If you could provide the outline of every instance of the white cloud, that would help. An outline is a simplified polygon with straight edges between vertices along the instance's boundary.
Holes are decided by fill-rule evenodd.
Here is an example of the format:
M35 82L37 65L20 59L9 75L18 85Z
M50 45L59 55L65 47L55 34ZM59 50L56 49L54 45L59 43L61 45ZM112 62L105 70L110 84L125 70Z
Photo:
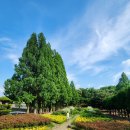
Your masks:
M76 79L75 75L71 73L67 73L67 77L69 81L69 82L73 81L77 80Z
M113 77L113 82L117 84L119 80L120 76L121 78L121 73L123 72L120 72L116 73Z
M75 85L76 89L82 88L81 87L81 85L77 83Z
M4 90L4 88L0 86L0 96L3 96Z
M128 60L122 61L122 65L125 67L128 67L129 69L130 65L130 59L126 59Z
M130 59L129 59L122 61L121 65L122 69L123 70L117 73L113 76L113 80L116 84L118 82L120 77L121 77L122 72L126 72L125 73L129 78L130 74Z
M1 50L5 53L1 56L4 58L11 60L11 61L13 64L17 64L18 63L19 53L21 53L20 47L23 48L21 47L22 46L18 47L15 41L8 37L0 37L0 41L1 47L0 45L0 50Z
M6 37L0 37L0 43L3 42L10 42L12 40L10 38Z
M126 70L119 72L114 75L113 78L113 82L117 84L121 76L122 72L124 72L129 78L130 74L130 70Z
M67 77L69 81L69 82L73 81L75 85L75 86L77 89L81 87L81 86L78 81L76 75L75 75L72 73L67 73Z
M125 46L129 45L130 37L130 12L130 4L128 4L128 5L124 11L124 12L114 19L114 23L112 18L107 22L108 21L104 21L107 23L102 26L98 25L97 29L95 24L95 28L94 28L97 35L98 36L94 35L92 38L92 40L79 48L76 48L73 53L73 62L77 64L82 68L87 69L91 67L95 68L96 64L105 60L106 60L112 56L116 55L120 49L124 49L124 45ZM100 24L102 24L101 22Z
M120 49L124 49L128 48L125 46L129 46L130 36L130 8L130 4L129 2L122 12L115 17L115 16L110 18L109 16L107 17L108 14L104 15L105 17L104 19L100 19L100 17L95 17L95 19L89 21L89 17L91 17L87 10L86 11L82 16L82 17L78 18L74 21L67 27L65 29L61 29L61 31L56 33L56 35L51 40L51 42L55 44L54 45L59 52L59 49L66 63L70 65L70 64L78 66L80 71L92 70L95 74L97 74L101 72L106 68L104 67L108 68L108 65L107 67L99 64L103 61L110 59L112 57L116 56L120 50Z
M19 59L18 55L14 54L8 54L7 57L9 59L15 64L19 63L18 62L18 57Z

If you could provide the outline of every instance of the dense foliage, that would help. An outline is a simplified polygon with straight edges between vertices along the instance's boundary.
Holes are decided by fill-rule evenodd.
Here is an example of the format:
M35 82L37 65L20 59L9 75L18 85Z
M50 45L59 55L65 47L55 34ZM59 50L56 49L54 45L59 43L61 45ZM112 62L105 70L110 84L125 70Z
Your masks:
M80 105L83 106L91 106L96 107L101 109L105 109L109 111L110 114L112 114L124 117L129 117L130 115L130 82L128 78L124 72L121 74L121 78L119 80L118 84L115 86L111 86L103 87L99 89L89 88L82 88L78 90L80 97Z
M29 114L22 114L20 115L8 115L0 116L0 129L14 128L21 127L36 126L42 125L46 125L50 123L50 120L48 118L44 118L39 115Z
M80 105L82 106L86 106L84 107L89 106L100 108L103 108L104 106L104 99L106 99L108 97L115 95L116 91L115 92L116 88L115 86L105 86L107 87L103 87L99 89L89 88L81 88L78 90L80 97Z
M5 82L5 94L6 96L20 104L20 103L25 102L27 106L27 111L29 114L29 110L33 110L35 114L37 112L41 113L45 108L49 108L50 112L54 106L57 110L59 107L63 107L71 104L75 105L78 101L78 95L76 90L74 84L69 84L66 73L63 61L60 55L56 50L52 50L51 47L50 43L47 43L43 33L41 33L37 36L34 32L30 38L27 42L27 44L23 51L22 56L19 60L19 61L18 65L15 65L15 72L12 77L11 79L7 79ZM75 98L73 98L73 95L75 95Z

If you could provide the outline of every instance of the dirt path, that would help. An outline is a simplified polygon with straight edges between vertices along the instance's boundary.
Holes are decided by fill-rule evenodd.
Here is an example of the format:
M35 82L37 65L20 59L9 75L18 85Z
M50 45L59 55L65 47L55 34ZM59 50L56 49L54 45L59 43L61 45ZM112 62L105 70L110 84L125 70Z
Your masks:
M54 128L53 126L52 130L71 130L73 129L67 127L70 126L72 122L78 115L77 115L75 116L66 122L62 124L57 124Z

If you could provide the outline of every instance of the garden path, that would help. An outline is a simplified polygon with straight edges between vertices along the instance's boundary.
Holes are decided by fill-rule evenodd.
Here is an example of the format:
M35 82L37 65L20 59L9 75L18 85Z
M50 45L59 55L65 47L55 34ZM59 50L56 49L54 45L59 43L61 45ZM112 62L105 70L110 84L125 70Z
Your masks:
M54 128L53 126L52 130L73 130L67 126L71 126L71 122L79 115L77 115L75 116L66 122L62 124L57 124Z

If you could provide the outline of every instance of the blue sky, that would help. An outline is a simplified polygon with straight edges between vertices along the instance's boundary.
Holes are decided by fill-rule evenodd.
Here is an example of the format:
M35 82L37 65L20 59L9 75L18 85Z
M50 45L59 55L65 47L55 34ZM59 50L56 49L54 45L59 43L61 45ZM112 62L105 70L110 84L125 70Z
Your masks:
M108 85L113 85L117 83L121 73L124 71L129 77L130 73L130 0L64 0L54 0L56 1L48 0L1 0L0 3L0 65L0 95L2 95L3 91L4 82L6 79L11 77L14 72L14 64L18 63L18 58L21 56L23 48L25 47L27 40L33 32L40 33L38 32L43 32L46 37L47 41L51 43L52 47L58 51L62 56L67 71L68 79L74 81L77 88L82 87L93 87L97 88Z

